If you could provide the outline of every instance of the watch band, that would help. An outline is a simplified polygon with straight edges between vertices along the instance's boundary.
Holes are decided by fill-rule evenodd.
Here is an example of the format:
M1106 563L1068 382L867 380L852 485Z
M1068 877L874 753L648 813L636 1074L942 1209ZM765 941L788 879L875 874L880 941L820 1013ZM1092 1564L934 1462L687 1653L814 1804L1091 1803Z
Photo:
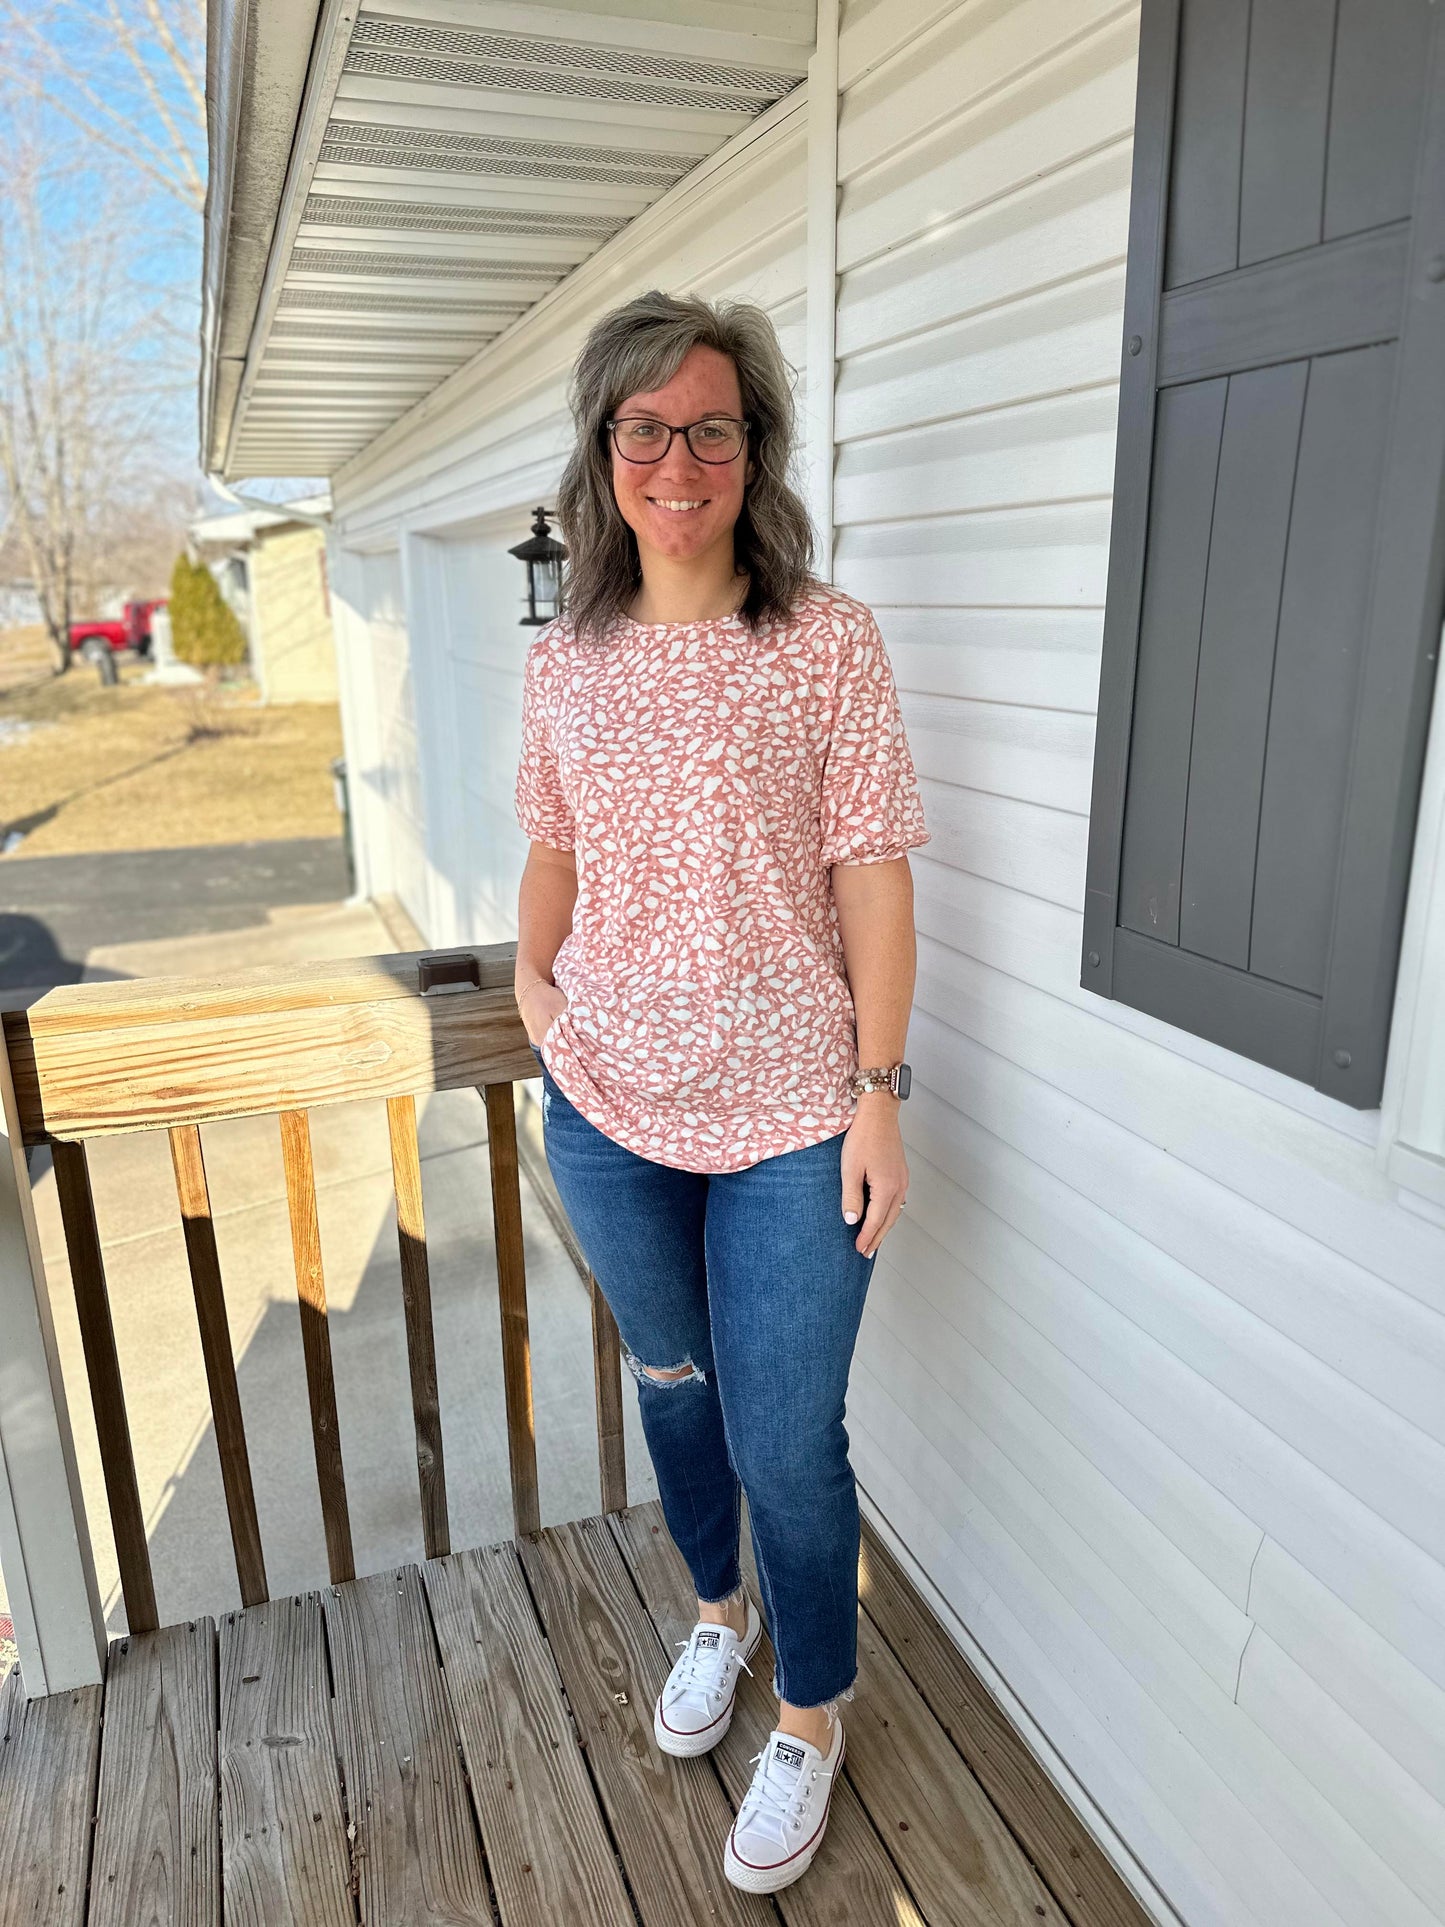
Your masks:
M911 1067L904 1061L893 1066L875 1067L859 1070L851 1080L851 1089L854 1096L860 1096L868 1092L888 1090L901 1099L907 1099L911 1085Z

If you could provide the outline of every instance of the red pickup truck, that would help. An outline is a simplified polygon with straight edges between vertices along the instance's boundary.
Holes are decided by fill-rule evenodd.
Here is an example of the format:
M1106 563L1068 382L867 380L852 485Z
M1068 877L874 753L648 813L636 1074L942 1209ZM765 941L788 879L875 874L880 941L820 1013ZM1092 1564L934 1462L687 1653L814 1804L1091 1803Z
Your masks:
M150 620L153 609L167 606L168 598L126 602L123 616L119 618L75 621L70 624L70 648L90 661L104 652L131 649L143 654L148 651L151 639Z

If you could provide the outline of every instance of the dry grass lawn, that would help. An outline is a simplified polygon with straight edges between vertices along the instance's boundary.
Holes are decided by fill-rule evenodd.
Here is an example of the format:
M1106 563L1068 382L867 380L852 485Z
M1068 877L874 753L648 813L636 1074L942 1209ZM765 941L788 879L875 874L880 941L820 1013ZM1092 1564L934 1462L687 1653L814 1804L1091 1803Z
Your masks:
M261 707L253 682L177 687L144 686L145 663L121 658L119 686L102 687L94 669L80 663L66 676L51 675L49 651L37 630L0 631L0 838L17 829L25 838L5 860L116 849L151 849L341 834L329 764L342 751L339 711L331 704Z

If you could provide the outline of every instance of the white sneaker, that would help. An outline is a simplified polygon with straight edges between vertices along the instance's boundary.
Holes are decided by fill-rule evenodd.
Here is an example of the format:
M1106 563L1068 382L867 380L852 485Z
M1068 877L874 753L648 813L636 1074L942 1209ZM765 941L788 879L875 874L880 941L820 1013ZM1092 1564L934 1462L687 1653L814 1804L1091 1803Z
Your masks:
M752 1893L770 1893L798 1879L811 1864L825 1832L834 1781L844 1756L845 1742L842 1721L837 1719L828 1753L775 1728L756 1760L759 1765L726 1841L723 1870L731 1884Z
M751 1600L747 1599L746 1631L741 1639L727 1626L699 1621L688 1640L676 1642L685 1649L673 1667L655 1705L654 1730L659 1748L673 1756L692 1757L712 1749L727 1732L732 1718L739 1668L750 1671L746 1663L756 1650L762 1635L762 1621Z

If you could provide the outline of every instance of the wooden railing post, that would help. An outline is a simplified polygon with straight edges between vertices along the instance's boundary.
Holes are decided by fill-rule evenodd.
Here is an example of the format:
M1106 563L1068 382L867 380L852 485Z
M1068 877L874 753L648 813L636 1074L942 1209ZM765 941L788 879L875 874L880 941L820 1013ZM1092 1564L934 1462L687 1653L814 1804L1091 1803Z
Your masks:
M613 1315L593 1273L588 1269L588 1288L591 1302L595 1392L602 1513L622 1512L627 1506L627 1489L620 1335Z
M107 1639L30 1192L30 1184L8 1055L0 1048L0 1097L3 1101L4 1148L0 1160L0 1454L0 1558L17 1642L23 1689L28 1699L102 1681Z
M497 1264L504 1382L515 1533L519 1539L540 1530L539 1500L527 1299L513 1085L508 1081L482 1087L487 1116L494 1231Z

